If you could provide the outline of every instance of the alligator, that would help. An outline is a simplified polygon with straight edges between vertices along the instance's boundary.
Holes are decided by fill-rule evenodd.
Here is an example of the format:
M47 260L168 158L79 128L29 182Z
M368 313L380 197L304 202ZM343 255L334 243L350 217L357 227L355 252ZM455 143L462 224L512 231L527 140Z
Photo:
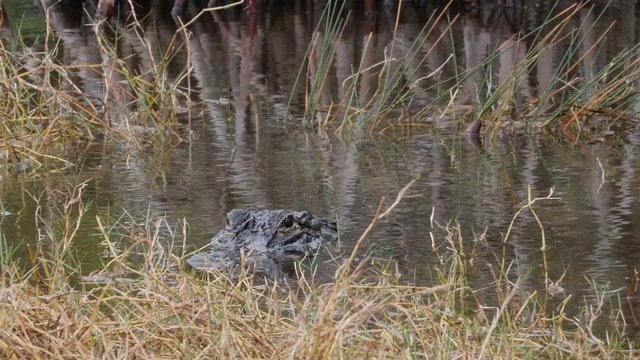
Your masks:
M212 238L209 251L205 253L198 253L186 261L195 268L211 268L221 270L241 263L244 257L246 264L254 264L256 271L277 277L280 272L279 264L286 260L299 259L315 254L324 243L333 243L337 238L337 228L335 223L303 211L279 210L253 210L235 209L228 213L226 227Z

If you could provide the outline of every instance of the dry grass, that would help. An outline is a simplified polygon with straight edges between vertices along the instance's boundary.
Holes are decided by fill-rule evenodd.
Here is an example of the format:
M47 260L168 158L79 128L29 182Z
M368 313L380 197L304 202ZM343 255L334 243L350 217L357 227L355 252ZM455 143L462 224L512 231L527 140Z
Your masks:
M564 310L571 298L563 302L561 308L548 311L544 303L546 296L521 290L519 277L510 282L509 266L495 266L494 282L481 289L469 288L468 274L474 266L475 248L464 248L475 242L463 241L459 224L440 227L444 237L434 237L434 250L441 262L432 266L436 286L420 287L400 282L391 266L371 259L359 261L352 255L340 262L332 282L317 285L310 276L302 274L293 284L266 280L243 269L235 273L196 273L184 268L183 255L176 255L183 246L185 234L173 233L173 247L165 244L159 235L166 222L149 220L141 226L129 221L101 227L109 248L116 249L109 239L125 237L130 245L112 256L100 271L86 276L72 255L75 224L80 222L84 207L81 187L69 190L68 201L57 222L43 232L52 236L51 251L34 250L30 266L22 270L3 242L2 281L0 288L0 352L6 359L33 359L216 358L514 358L548 357L597 358L634 357L635 349L619 328L613 327L606 337L595 336L593 326L597 319L613 315L602 311L618 294L599 292L598 300L577 317L565 316ZM493 308L478 299L488 294L496 299Z
M94 26L95 34L89 35L93 48L83 49L82 56L102 58L102 63L90 64L63 64L60 55L53 29L49 28L41 41L43 47L26 46L18 31L5 33L14 35L0 38L0 158L7 158L10 163L36 167L48 158L63 163L67 161L52 155L60 153L60 148L104 140L139 146L151 143L175 143L183 126L178 121L179 115L188 111L188 91L179 85L187 75L186 70L176 76L169 77L167 67L173 53L169 50L156 56L154 44L139 27L133 26L124 34L116 34L106 26ZM144 61L140 68L133 68L117 51L124 36L131 42L136 43ZM102 91L87 91L95 83L102 86ZM93 74L85 79L80 74ZM181 37L175 34L175 41Z

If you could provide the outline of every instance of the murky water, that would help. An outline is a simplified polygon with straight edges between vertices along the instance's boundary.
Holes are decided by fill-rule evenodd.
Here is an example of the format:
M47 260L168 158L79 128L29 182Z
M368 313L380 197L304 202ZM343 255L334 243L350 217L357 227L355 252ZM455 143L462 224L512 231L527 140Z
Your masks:
M205 245L224 224L226 212L234 208L268 209L279 208L300 209L339 219L343 251L347 253L374 216L381 197L390 205L400 189L418 175L419 179L389 218L380 223L368 238L376 258L389 260L407 280L428 284L436 258L432 249L430 216L441 226L452 220L459 222L466 247L478 249L473 276L479 284L492 282L489 267L501 253L501 241L517 211L527 202L529 187L534 197L545 197L553 187L558 200L541 201L534 206L545 229L550 279L559 280L564 275L562 286L577 298L593 296L589 279L613 289L627 286L632 270L640 264L639 186L634 169L640 168L640 139L634 133L600 143L573 146L550 137L505 136L491 143L456 137L446 125L438 131L388 132L371 136L360 129L338 135L304 131L293 122L282 123L290 93L295 93L291 117L302 118L304 89L294 85L322 5L317 3L313 12L296 2L297 6L279 5L250 18L238 12L207 14L193 24L191 36L176 50L169 76L178 76L187 63L193 67L192 75L182 82L194 86L194 109L183 121L191 121L191 140L166 149L135 149L106 142L79 149L67 149L63 156L78 166L51 174L32 168L21 171L2 169L1 199L4 209L13 213L0 219L2 234L11 246L34 242L40 237L34 224L53 219L65 199L65 190L86 180L85 197L91 203L74 244L89 269L98 264L105 249L94 216L118 219L125 210L130 216L120 221L155 221L163 217L174 227L183 219L189 223L189 242L192 248ZM552 8L543 2L542 7L516 12L486 6L476 12L464 12L452 28L452 41L439 43L423 67L415 70L413 77L423 78L438 68L443 79L456 72L449 59L452 53L470 68L481 62L488 49L508 40L520 28L532 28ZM342 82L359 60L373 65L385 58L396 16L381 10L375 17L354 16L339 45L336 60L328 79L328 93L320 100L329 103L332 97L341 98ZM100 99L105 97L104 77L79 66L103 63L95 42L95 34L82 25L82 14L51 10L49 15L61 48L61 63L76 65L77 88ZM507 246L513 277L531 272L523 286L544 292L540 229L532 213L524 212L514 224ZM603 51L583 69L585 77L604 66L611 57L638 41L637 16L616 3L601 14L585 9L579 14L596 29L584 39L595 39L615 20ZM159 49L168 49L177 27L168 13L152 12L145 22L146 38L125 34L121 47L134 69L149 66L151 54L140 52L139 41L156 41ZM13 25L23 21L26 41L40 48L43 20L37 8L7 0L5 4ZM405 5L395 43L413 42L432 10ZM551 52L538 63L537 70L520 89L523 99L544 92L558 54ZM477 84L470 78L465 84L467 104L477 99ZM427 97L437 90L425 85L416 89ZM362 97L370 93L368 79L362 79ZM515 55L499 64L508 68ZM440 236L435 246L448 246ZM364 10L355 5L354 14Z

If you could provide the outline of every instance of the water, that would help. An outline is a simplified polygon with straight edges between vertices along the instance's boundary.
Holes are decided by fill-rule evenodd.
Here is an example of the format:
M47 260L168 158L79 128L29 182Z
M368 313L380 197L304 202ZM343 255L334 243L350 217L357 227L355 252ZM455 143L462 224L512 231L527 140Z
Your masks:
M436 131L387 131L370 135L363 130L339 135L304 131L295 122L282 122L290 92L295 94L290 116L302 118L304 90L294 85L320 11L317 3L315 11L283 5L249 18L239 12L208 14L194 24L186 46L176 47L168 76L177 77L188 63L194 72L181 83L196 88L190 100L193 110L183 118L191 123L190 141L162 149L100 142L81 149L65 149L60 155L77 166L51 173L30 167L22 172L1 167L0 197L4 209L14 214L0 218L1 229L10 246L19 246L18 254L26 255L25 246L47 237L33 225L55 219L69 189L86 180L85 199L91 202L74 244L88 271L99 266L105 249L95 216L115 221L126 211L122 224L153 222L163 218L180 232L180 220L187 220L189 248L203 247L224 224L226 213L234 208L267 209L282 208L307 210L318 215L337 218L341 227L342 254L347 254L371 221L382 197L388 207L402 188L414 178L420 177L390 216L379 224L366 240L376 258L391 262L405 280L428 285L436 262L429 233L434 230L440 252L446 247L441 230L431 228L431 215L437 224L459 223L466 249L477 248L472 277L477 284L492 283L489 267L502 253L502 240L518 210L527 203L529 190L535 198L547 196L553 187L555 199L534 204L545 231L550 279L561 281L566 294L593 300L592 280L611 289L626 287L633 269L640 263L639 192L634 169L640 168L640 138L633 134L574 146L550 136L502 136L493 142L461 138L446 124ZM543 2L542 7L515 13L486 6L476 13L464 12L452 31L452 42L440 42L424 66L411 72L414 79L429 79L437 68L439 79L446 79L456 72L449 58L453 54L469 67L477 65L489 49L509 40L518 28L532 28L551 7ZM356 16L345 32L321 102L327 103L343 94L342 82L360 58L371 66L384 59L396 18L381 11L374 19ZM52 13L52 26L60 42L60 62L74 67L78 89L99 99L105 98L104 77L81 66L103 63L93 33L66 12ZM532 212L525 212L515 221L505 250L512 264L511 278L531 272L522 285L525 289L544 291L541 231ZM581 69L585 78L607 64L609 58L637 42L636 15L615 4L598 18L596 12L581 11L582 21L592 22L595 31L584 36L584 46L588 49L607 26L616 21L601 52ZM177 26L168 14L152 13L145 23L146 39L127 34L120 47L135 71L142 71L153 62L138 44L145 39L157 43L157 50L169 48ZM519 87L523 101L544 92L559 54L552 51L537 64L537 71ZM396 41L407 44L415 39L431 10L405 6ZM42 48L42 31L30 10L12 6L20 2L5 1L13 25L24 10L25 40L35 49ZM477 100L478 80L465 82L465 105ZM435 90L423 82L416 82L416 92L428 99ZM361 81L361 96L370 96L373 77ZM499 59L497 69L512 66L514 57ZM123 99L110 97L115 104Z

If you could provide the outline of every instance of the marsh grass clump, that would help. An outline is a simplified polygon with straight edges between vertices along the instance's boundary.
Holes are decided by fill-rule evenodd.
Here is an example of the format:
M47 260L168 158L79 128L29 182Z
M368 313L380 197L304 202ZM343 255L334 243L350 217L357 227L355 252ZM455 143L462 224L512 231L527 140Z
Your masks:
M6 359L57 358L278 358L493 358L563 357L582 358L630 358L636 355L635 345L626 338L623 326L614 326L602 337L593 326L601 319L613 318L617 295L594 286L597 302L584 305L584 310L573 316L566 315L564 309L573 299L567 297L558 308L549 306L546 291L525 291L522 286L524 277L511 275L511 265L502 265L500 259L488 268L493 280L479 289L472 288L469 279L483 264L475 257L477 242L462 239L461 224L433 225L432 240L439 262L433 265L433 285L420 287L399 280L392 263L364 255L361 246L368 233L385 214L380 210L351 253L337 256L333 264L313 264L317 267L336 266L331 281L319 283L303 271L289 283L264 278L243 266L236 272L198 272L184 267L186 233L177 231L163 219L148 219L144 222L129 221L127 214L118 220L98 219L98 227L108 248L115 249L100 268L89 274L83 272L82 263L73 255L74 225L83 220L82 187L72 188L58 215L39 225L51 238L43 239L27 266L12 258L7 239L3 239L2 278L0 285L0 355Z
M65 159L56 158L57 149L103 139L140 146L147 143L170 142L180 138L178 116L188 110L187 91L179 86L187 73L187 69L176 76L169 76L167 66L174 53L157 49L155 44L139 25L116 29L95 24L92 31L87 31L86 48L76 49L68 47L64 50L80 58L99 59L94 62L65 64L59 52L63 38L56 36L51 23L47 23L47 33L40 39L28 41L20 36L19 30L5 32L0 39L0 103L0 146L6 159L12 164L31 163L38 166L47 156L65 163ZM129 58L123 57L121 50L125 45L134 48L132 57L138 57L140 66L132 67Z
M464 129L468 122L481 121L492 138L504 131L548 131L574 142L602 140L603 135L622 134L636 128L638 120L636 112L640 71L637 61L640 46L628 46L609 55L607 39L612 26L599 35L594 24L603 16L583 3L555 9L540 24L515 30L512 35L497 42L477 64L472 64L459 56L460 41L455 29L465 20L463 15L448 12L449 6L431 14L423 28L415 33L400 32L402 6L400 2L390 42L377 48L384 50L381 58L373 53L376 40L373 34L363 40L362 56L335 72L342 41L355 14L348 13L345 2L329 1L310 40L305 63L299 70L296 87L304 87L304 113L300 116L306 124L339 131L367 128L374 134L420 127ZM48 19L46 33L36 42L24 40L19 30L7 29L0 38L0 154L10 164L39 166L47 158L64 163L57 150L96 140L114 141L136 146L171 143L181 140L189 130L195 91L191 80L194 37L186 24L161 41L140 18L120 19L91 25L83 36L81 50L58 29L52 15L57 9L53 6L44 10ZM532 82L545 66L551 71L546 84L535 89ZM331 90L333 73L339 73L338 91ZM72 58L83 59L73 63L65 63L60 49ZM609 57L602 65L603 53ZM285 117L296 116L287 110ZM184 64L178 71L174 64Z
M459 57L453 49L463 46L453 30L464 21L460 15L450 16L447 6L430 17L420 33L408 41L405 34L398 32L402 3L398 7L393 37L384 49L384 60L376 63L370 61L369 47L374 40L371 35L366 43L362 57L347 78L339 79L343 95L327 103L308 101L306 115L317 114L323 126L338 129L366 126L373 133L422 127L464 129L467 122L482 121L492 138L503 132L518 131L537 132L543 130L562 135L571 142L593 141L611 133L624 133L635 128L639 122L635 109L640 93L635 85L640 78L640 68L637 63L639 49L637 45L627 47L615 53L603 65L601 59L607 51L607 40L613 28L597 29L594 24L601 20L604 12L597 13L584 2L561 8L557 4L538 25L522 28L488 46L488 51L479 63L474 64ZM315 42L310 45L307 68L310 81L305 88L308 99L316 99L326 91L326 68L334 64L336 56L335 46L319 46ZM339 17L328 14L325 22L338 38L326 37L325 43L333 44L341 38ZM453 52L440 63L434 63L430 57L448 50ZM538 79L540 72L550 72L549 76ZM544 87L539 86L539 81L544 81Z
M90 102L83 104L73 90L63 90L65 70L51 58L53 54L31 52L26 48L22 52L6 48L4 43L0 41L0 90L3 94L0 98L0 110L2 117L0 124L0 145L12 162L20 162L24 159L42 159L41 154L42 148L53 143L71 142L92 137L92 129L107 125L89 110Z
M141 127L154 134L157 139L165 141L172 138L180 138L178 117L189 111L191 90L188 80L190 68L186 67L171 76L169 69L170 64L176 55L181 52L184 38L192 35L187 31L176 32L165 48L142 27L141 20L134 18L134 22L123 27L113 27L108 23L100 23L96 25L96 33L100 51L104 58L102 65L106 91L110 104L111 116L126 128ZM138 67L131 66L129 58L122 56L120 49L123 43L134 48L141 63Z

